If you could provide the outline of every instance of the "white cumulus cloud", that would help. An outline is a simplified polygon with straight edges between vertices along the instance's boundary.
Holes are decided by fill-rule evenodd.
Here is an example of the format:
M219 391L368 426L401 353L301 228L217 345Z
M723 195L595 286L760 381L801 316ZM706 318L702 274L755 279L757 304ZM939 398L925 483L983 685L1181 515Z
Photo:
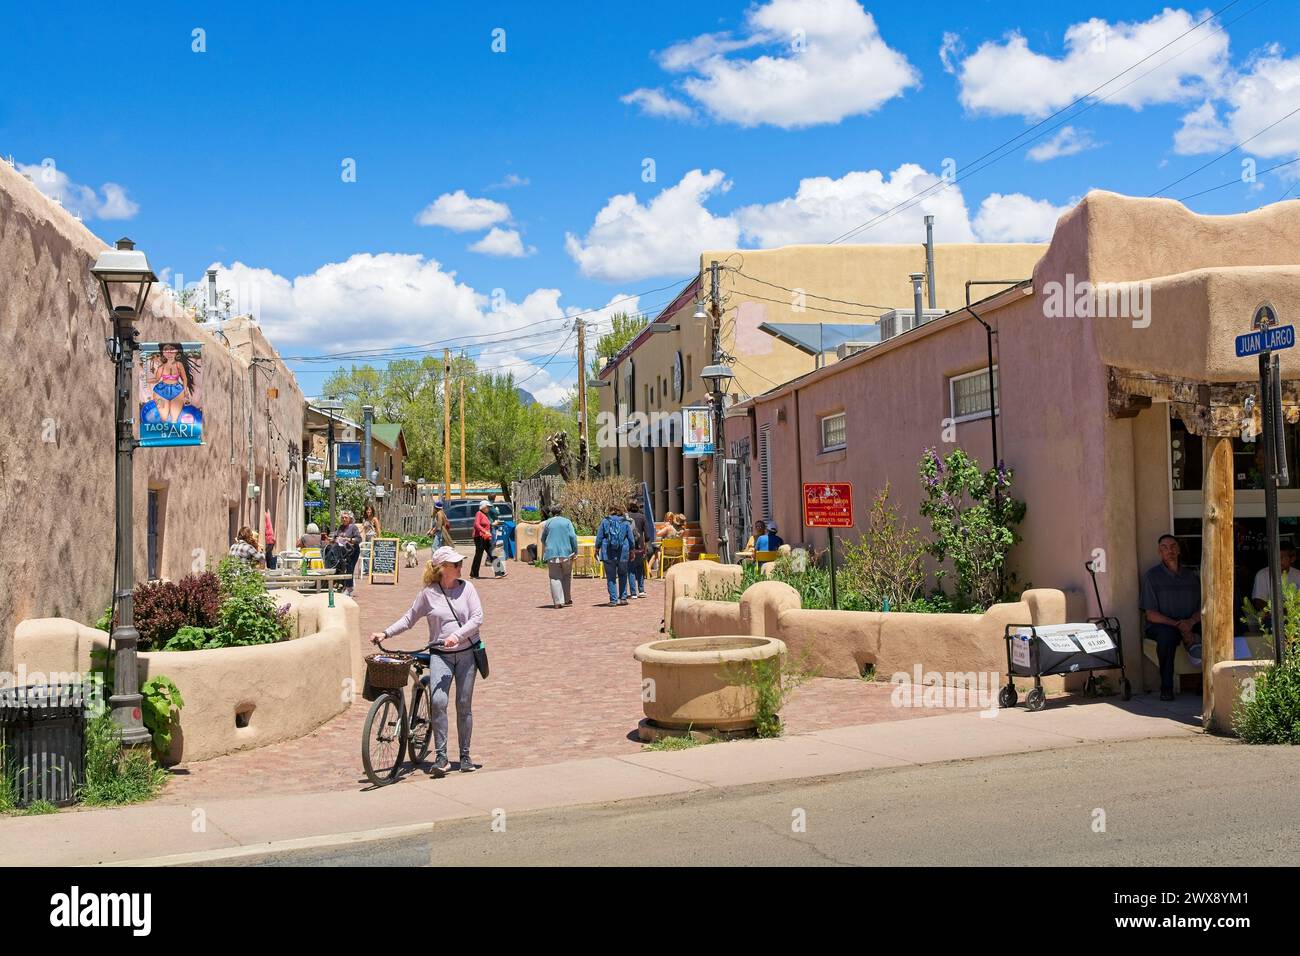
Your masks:
M618 282L677 273L693 273L698 267L698 253L703 248L735 246L740 232L732 218L715 216L703 204L711 194L731 188L722 171L714 169L706 173L697 168L685 174L680 182L663 190L647 204L642 204L633 193L614 195L598 213L585 238L566 233L566 250L586 277Z
M685 74L678 88L716 119L748 127L765 124L788 129L836 123L849 116L870 114L889 100L920 84L920 75L903 54L889 46L881 36L873 17L855 0L771 0L748 8L743 35L706 34L676 44L659 54L658 63L667 72ZM625 95L648 112L681 117L683 104L644 88Z
M961 62L959 74L960 102L973 113L1041 118L1102 86L1096 96L1106 96L1108 103L1139 109L1150 104L1185 102L1204 97L1220 84L1228 65L1229 38L1225 31L1212 32L1211 24L1187 34L1205 15L1167 8L1144 22L1110 22L1096 17L1070 26L1064 34L1065 54L1056 57L1031 50L1027 38L1015 31L1002 42L986 42ZM1112 83L1106 82L1154 52L1154 57Z
M468 247L471 251L496 257L519 258L535 254L537 248L530 246L525 249L520 233L516 230L511 230L494 227L481 239Z
M439 226L460 232L476 231L511 220L511 212L506 204L491 199L471 197L462 189L451 193L444 193L423 209L416 217L417 224L428 226Z
M1045 200L1035 199L1020 193L1005 194L991 193L981 204L973 225L974 230L981 242L1042 242L1050 239L1060 216L1072 208L1073 204L1057 206Z
M89 186L73 182L65 172L58 168L55 159L47 158L38 164L15 164L18 171L28 176L41 192L53 199L57 199L67 209L85 219L112 220L124 220L133 218L139 211L139 205L129 198L124 187L112 182L104 183L99 191Z
M1093 140L1089 130L1077 130L1073 125L1066 125L1050 138L1032 147L1027 154L1027 158L1036 162L1044 162L1060 157L1073 155L1100 145Z
M846 242L909 242L924 234L923 216L936 215L936 239L946 242L974 242L962 190L955 186L941 188L942 178L913 163L905 163L887 175L878 170L848 172L840 178L816 177L801 180L794 196L769 203L742 207L733 214L747 238L761 247L830 241L874 219L875 224L858 235L847 238ZM927 190L927 196L905 209L892 212L896 206Z
M661 88L640 88L619 98L621 103L639 107L643 113L653 116L683 120L692 119L695 114L690 106L665 94Z
M1274 50L1248 62L1244 70L1234 76L1223 98L1226 105L1225 123L1230 143L1250 141L1243 146L1244 151L1263 157L1289 158L1300 154L1300 112L1283 119L1300 105L1300 56L1284 58ZM1207 142L1201 148L1188 151L1207 152L1220 148Z

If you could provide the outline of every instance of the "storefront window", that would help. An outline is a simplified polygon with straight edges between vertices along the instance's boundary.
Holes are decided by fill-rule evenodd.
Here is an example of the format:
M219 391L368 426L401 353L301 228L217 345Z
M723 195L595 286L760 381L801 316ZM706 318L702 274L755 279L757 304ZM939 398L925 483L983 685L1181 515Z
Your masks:
M1172 490L1177 491L1198 491L1202 489L1203 473L1203 438L1187 431L1185 426L1179 419L1172 419L1171 424L1170 453ZM1261 490L1264 485L1264 447L1261 441L1245 442L1238 436L1232 439L1233 453L1233 482L1235 490ZM1300 487L1300 479L1297 475L1297 444L1300 440L1300 425L1286 424L1286 437L1288 473L1291 477L1290 487Z

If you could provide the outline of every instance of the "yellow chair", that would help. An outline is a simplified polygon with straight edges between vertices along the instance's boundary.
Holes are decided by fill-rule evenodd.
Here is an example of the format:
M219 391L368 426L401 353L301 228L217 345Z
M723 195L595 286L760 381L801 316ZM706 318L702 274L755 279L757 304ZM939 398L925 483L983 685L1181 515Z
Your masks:
M776 551L755 551L752 560L759 565L768 562L776 561L780 556L780 552Z
M698 560L705 561L711 561L717 563L721 563L721 555L714 553L702 553L699 555Z
M594 536L579 536L578 541L578 548L573 567L573 576L578 577L586 577L599 578L604 576L603 565L597 556L594 541Z
M682 538L667 538L660 541L659 564L659 577L663 578L670 565L685 561L684 542Z
M324 570L324 566L322 556L321 548L302 548L301 553L308 570Z

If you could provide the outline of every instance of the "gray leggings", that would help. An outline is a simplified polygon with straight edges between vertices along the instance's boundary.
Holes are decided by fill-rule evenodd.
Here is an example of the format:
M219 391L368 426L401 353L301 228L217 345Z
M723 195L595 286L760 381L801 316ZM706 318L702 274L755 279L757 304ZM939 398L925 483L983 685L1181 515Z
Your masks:
M460 755L469 755L472 730L472 695L477 672L473 649L468 649L447 653L432 653L429 668L429 684L431 692L432 717L434 733L434 747L437 754L446 755L448 738L448 716L449 691L454 677L456 688L457 727Z
M572 558L564 558L562 559L553 559L547 562L550 589L553 603L558 604L567 604L571 602Z

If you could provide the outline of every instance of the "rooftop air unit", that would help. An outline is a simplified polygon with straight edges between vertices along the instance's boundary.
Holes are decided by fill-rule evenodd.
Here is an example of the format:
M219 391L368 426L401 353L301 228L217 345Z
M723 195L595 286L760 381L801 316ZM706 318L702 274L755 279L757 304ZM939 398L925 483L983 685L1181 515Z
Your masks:
M846 341L837 346L836 351L837 359L842 361L849 356L865 350L876 343L871 342L853 341Z
M916 327L916 312L912 309L896 309L883 313L879 320L880 336L882 342L892 338ZM922 325L947 313L942 309L927 309L922 312Z

